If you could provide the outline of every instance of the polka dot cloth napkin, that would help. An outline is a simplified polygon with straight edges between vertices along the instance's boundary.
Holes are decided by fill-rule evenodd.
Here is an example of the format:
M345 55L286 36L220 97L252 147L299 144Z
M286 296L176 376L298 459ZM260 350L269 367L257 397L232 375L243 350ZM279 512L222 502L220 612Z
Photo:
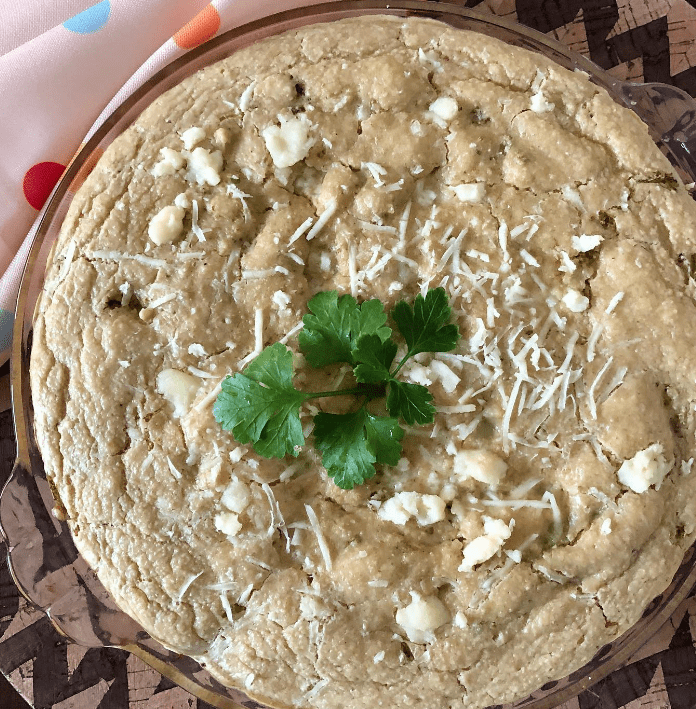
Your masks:
M0 146L3 155L0 164L0 275L0 364L9 357L16 293L41 210L75 152L110 113L143 82L175 58L223 31L269 14L304 5L316 4L319 0L215 0L209 4L202 0L103 0L88 7L86 0L0 0Z

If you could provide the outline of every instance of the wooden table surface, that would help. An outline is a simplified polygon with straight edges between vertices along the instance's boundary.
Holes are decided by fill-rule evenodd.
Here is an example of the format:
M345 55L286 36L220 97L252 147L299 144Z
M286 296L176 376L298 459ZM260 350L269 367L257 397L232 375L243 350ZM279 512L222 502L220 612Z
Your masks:
M53 628L45 616L17 594L2 552L0 564L0 709L96 709L206 709L211 706L185 692L126 652L107 648L82 648L65 641ZM673 83L696 97L696 0L495 0L470 0L458 3L514 20L549 34L623 79ZM658 634L627 665L565 705L561 709L696 709L696 596L688 598ZM0 412L0 486L10 473L14 457L14 439L10 411ZM4 406L0 390L0 410Z

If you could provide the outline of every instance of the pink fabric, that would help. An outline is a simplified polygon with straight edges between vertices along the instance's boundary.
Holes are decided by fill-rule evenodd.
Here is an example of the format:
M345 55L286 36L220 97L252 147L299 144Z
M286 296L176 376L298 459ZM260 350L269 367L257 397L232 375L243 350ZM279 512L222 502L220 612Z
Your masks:
M319 0L216 0L208 5L207 0L104 0L90 6L83 0L0 0L0 95L3 99L0 114L0 145L3 151L0 166L0 193L3 197L0 221L0 313L14 310L17 290L29 244L40 210L62 171L83 142L120 103L156 71L200 42L234 27L272 13L304 5L316 4ZM4 361L9 339L0 332L0 362ZM12 320L0 318L0 330Z

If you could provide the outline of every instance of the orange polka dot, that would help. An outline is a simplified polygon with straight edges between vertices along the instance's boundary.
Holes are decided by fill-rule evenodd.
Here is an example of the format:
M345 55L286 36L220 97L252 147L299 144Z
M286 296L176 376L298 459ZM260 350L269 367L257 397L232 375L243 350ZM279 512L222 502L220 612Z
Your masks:
M97 147L92 152L78 170L70 184L68 190L71 192L75 192L83 183L95 166L97 162L104 152L101 148Z
M25 174L23 180L23 192L27 202L35 209L40 211L65 169L65 166L55 162L47 161L33 165Z
M191 49L203 43L215 35L220 26L220 17L217 11L213 5L209 4L201 11L196 16L173 35L173 39L177 46L183 49Z

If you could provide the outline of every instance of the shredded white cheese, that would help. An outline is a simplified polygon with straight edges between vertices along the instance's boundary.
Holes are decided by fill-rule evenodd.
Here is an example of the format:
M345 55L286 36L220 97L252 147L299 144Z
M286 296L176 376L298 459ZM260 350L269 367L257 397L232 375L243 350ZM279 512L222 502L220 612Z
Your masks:
M63 258L60 270L56 281L56 285L62 282L66 278L73 260L77 245L77 241L73 239L68 244L63 255Z
M307 234L306 240L309 241L316 237L335 213L337 208L337 201L333 198L327 205L325 209L319 217L314 225Z
M611 314L617 306L622 300L625 294L625 291L618 291L615 295L610 302L605 310L605 314Z
M268 499L269 505L271 509L271 520L268 532L270 536L276 528L279 528L286 539L286 551L289 552L291 543L286 524L279 504L270 486L264 482L261 486Z
M175 599L177 602L181 602L185 593L188 590L195 580L199 578L203 574L203 570L197 574L192 575L184 581L178 593L176 594Z
M305 507L311 528L317 539L318 545L327 571L332 571L332 562L329 549L322 531L316 514L311 506L305 503Z
M222 383L223 379L221 379L212 390L201 399L193 408L197 411L201 411L215 400L220 392L222 388Z
M244 220L246 222L250 220L251 214L245 199L251 198L251 195L244 192L231 182L226 188L226 192L234 198L239 199L242 205Z
M304 235L311 226L313 221L313 217L308 217L296 230L289 239L288 244L290 246L296 241Z
M364 162L360 165L363 169L367 169L371 174L375 182L375 187L382 187L385 183L381 178L387 174L386 169L376 163L372 162Z
M221 604L228 620L232 624L234 621L232 610L227 594L224 592L220 594Z
M254 80L246 87L240 96L239 101L239 108L244 114L249 108L251 103L252 95L256 85L256 80Z
M166 458L168 465L170 471L174 478L178 480L182 478L182 474L180 472L174 465L168 455Z
M349 270L349 278L351 291L351 295L355 298L358 294L358 279L356 257L356 244L352 240L349 244L348 264Z

